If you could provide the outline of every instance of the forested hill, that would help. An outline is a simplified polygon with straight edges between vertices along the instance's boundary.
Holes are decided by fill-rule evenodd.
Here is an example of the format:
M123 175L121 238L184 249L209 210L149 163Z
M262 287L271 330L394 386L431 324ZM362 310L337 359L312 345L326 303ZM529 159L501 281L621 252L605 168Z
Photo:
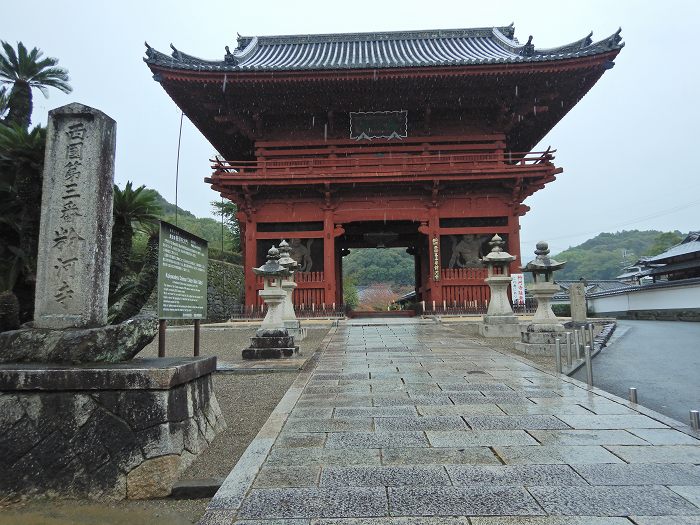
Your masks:
M683 234L678 231L671 232L630 230L613 233L602 233L577 246L568 249L553 256L557 261L566 261L566 267L556 273L556 278L562 280L574 280L583 277L587 279L612 279L622 273L622 268L636 262L639 257L655 255L680 242L683 238ZM528 258L523 256L524 263Z
M239 239L236 231L230 227L230 221L226 216L223 230L221 221L209 217L199 218L190 212L174 205L168 201L154 189L147 188L145 191L151 194L160 206L162 211L160 218L165 221L177 226L195 235L205 239L209 242L209 254L211 258L221 259L240 264L241 260L239 253ZM222 241L222 232L224 253L221 253ZM177 222L174 216L177 208Z

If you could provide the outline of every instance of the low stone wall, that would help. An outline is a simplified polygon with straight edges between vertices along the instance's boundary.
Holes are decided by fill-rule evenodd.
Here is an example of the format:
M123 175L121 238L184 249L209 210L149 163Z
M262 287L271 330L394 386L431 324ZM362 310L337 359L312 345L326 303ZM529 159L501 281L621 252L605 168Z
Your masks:
M84 365L80 367L45 365L0 365L0 472L0 494L6 497L56 496L96 499L142 499L168 496L179 475L226 425L214 393L211 374L216 369L216 358L145 359L110 365Z
M208 273L208 291L207 295L208 321L225 321L230 319L236 305L240 305L242 301L244 288L244 275L242 266L214 260L209 260Z

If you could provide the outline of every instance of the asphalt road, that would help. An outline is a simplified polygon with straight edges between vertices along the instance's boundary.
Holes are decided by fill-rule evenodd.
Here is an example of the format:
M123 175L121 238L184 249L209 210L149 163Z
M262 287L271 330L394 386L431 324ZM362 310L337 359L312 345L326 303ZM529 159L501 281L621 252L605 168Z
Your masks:
M685 423L689 423L689 409L700 410L700 323L692 322L646 321L618 321L618 330L627 328L626 333L597 356L593 361L593 372L594 386L628 399L628 387L637 387L639 404ZM585 368L581 368L573 377L586 382Z

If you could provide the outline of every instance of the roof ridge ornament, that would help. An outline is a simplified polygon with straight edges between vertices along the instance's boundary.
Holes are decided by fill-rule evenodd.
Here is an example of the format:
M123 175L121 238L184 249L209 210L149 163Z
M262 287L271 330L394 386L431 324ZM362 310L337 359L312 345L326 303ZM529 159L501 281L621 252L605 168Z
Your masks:
M234 55L231 53L228 45L226 45L225 48L226 53L225 54L224 60L226 64L235 65L238 63Z
M523 45L521 52L522 56L530 57L534 55L535 53L535 48L533 44L532 45L533 38L532 34L530 35L526 44Z
M607 45L608 43L608 47L613 48L619 45L622 40L622 38L620 35L622 28L621 30L621 26L608 40Z

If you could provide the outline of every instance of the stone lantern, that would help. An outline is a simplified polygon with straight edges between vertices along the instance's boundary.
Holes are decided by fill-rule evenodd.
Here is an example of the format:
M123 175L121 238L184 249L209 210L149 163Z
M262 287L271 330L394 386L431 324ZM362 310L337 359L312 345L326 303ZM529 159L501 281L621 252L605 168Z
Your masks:
M551 300L554 294L559 291L559 286L554 283L553 276L553 272L565 267L566 262L557 262L549 257L550 251L546 242L542 241L537 243L535 253L537 257L522 268L522 272L527 272L532 274L534 282L527 288L537 300L537 308L532 323L558 323L558 319L551 308Z
M282 279L281 285L287 294L282 306L282 315L283 323L291 335L293 335L297 341L302 340L305 336L305 330L301 329L300 323L295 314L293 303L293 292L297 285L294 280L294 275L299 265L290 255L291 251L291 247L286 240L282 240L279 245L280 256L279 263L290 272L288 277Z
M559 291L559 286L554 283L553 272L563 268L566 263L553 260L548 256L550 252L547 242L537 242L535 253L536 258L523 267L521 271L532 273L534 282L528 286L528 289L537 300L537 309L531 322L523 327L521 331L521 341L515 344L516 349L530 355L554 355L556 348L556 338L561 336L564 331L564 326L555 315L551 307L551 300L554 294Z
M502 249L505 243L500 236L496 234L489 243L492 248L490 253L481 259L488 270L488 277L484 280L489 286L491 294L487 313L479 327L480 335L490 337L517 337L520 333L517 317L513 313L510 301L507 294L511 281L509 270L509 264L517 258Z
M282 281L290 276L290 270L280 264L280 252L274 245L268 252L266 263L258 268L253 268L253 273L263 277L263 289L258 293L267 306L267 313L255 336L251 338L251 346L243 350L242 355L244 359L260 359L290 357L299 351L294 344L294 337L290 336L283 320L283 305L288 293L282 288Z

